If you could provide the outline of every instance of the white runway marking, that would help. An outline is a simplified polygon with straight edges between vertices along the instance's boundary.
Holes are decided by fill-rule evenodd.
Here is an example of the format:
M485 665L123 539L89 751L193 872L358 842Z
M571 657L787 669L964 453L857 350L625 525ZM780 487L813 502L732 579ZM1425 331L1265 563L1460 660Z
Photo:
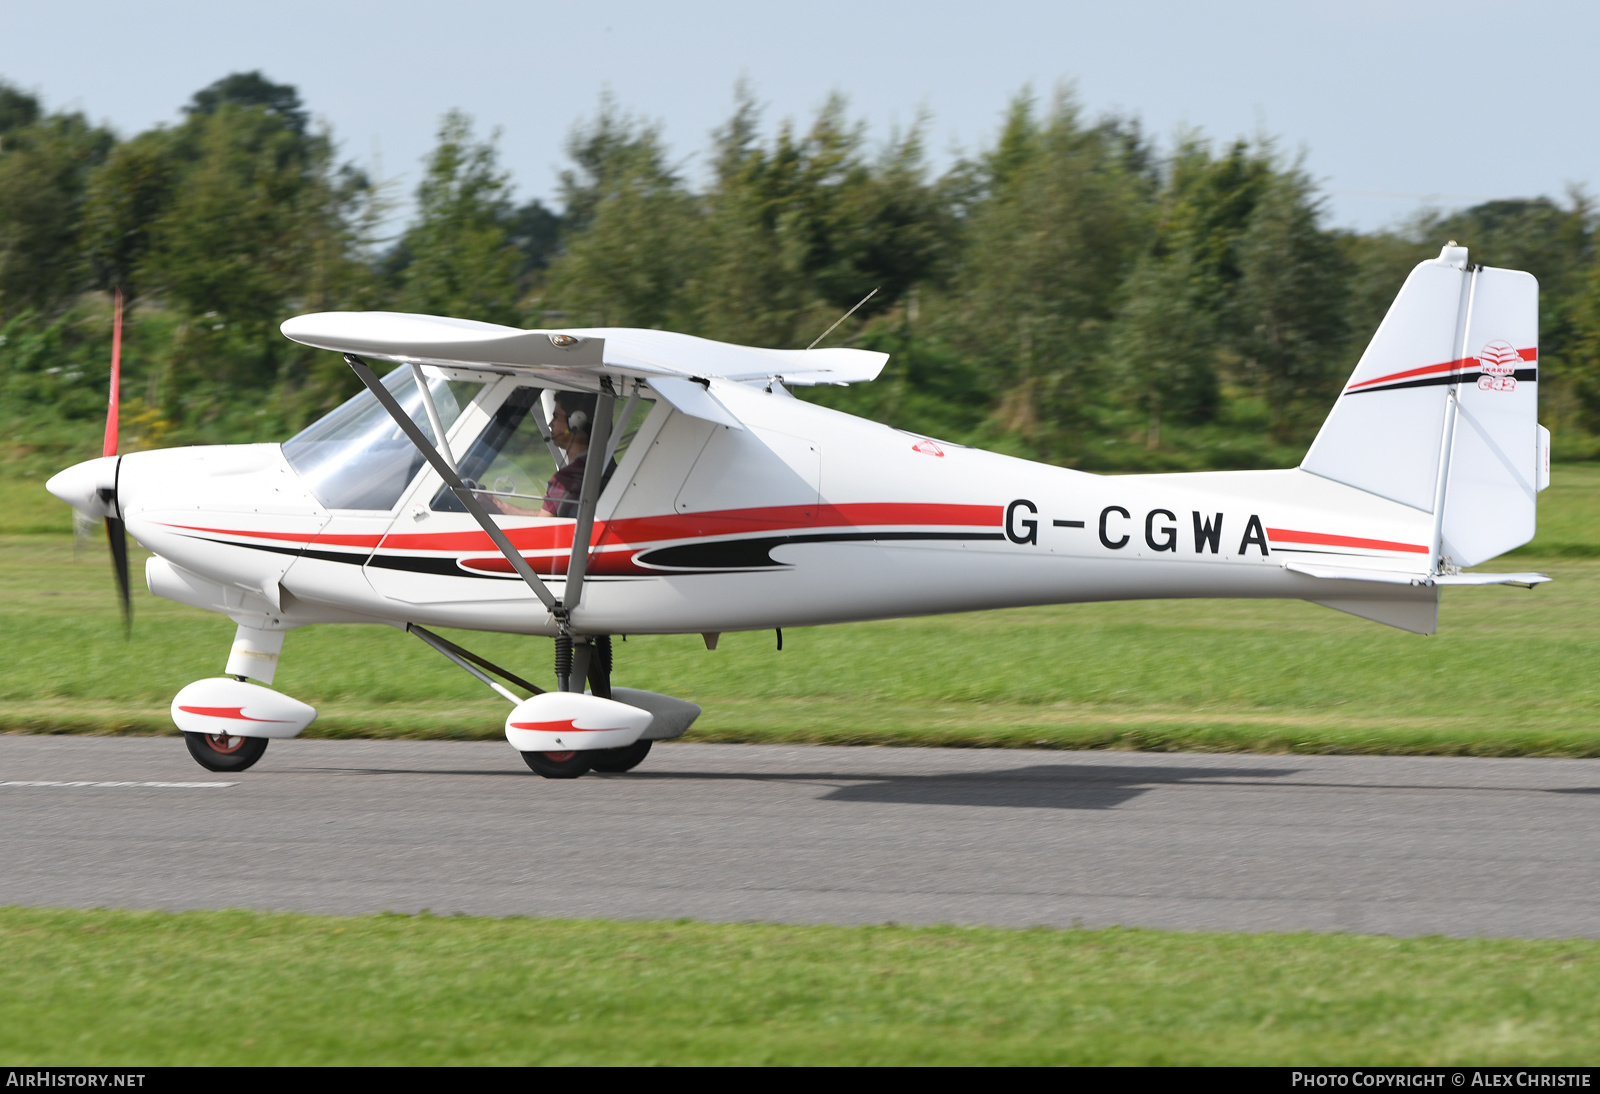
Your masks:
M233 782L167 782L145 781L52 781L38 780L30 781L16 780L14 781L0 781L0 787L124 787L147 788L220 788L238 785Z

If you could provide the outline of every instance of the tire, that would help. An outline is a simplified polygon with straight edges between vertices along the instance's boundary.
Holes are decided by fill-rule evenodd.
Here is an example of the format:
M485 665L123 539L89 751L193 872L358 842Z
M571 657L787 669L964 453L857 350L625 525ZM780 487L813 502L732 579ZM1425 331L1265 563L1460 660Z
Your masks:
M631 745L609 749L597 750L592 753L592 766L595 771L607 773L620 773L629 771L643 761L650 752L652 741L647 739L638 741Z
M255 764L265 752L270 740L265 738L241 737L185 732L184 737L191 756L204 768L218 772L241 772Z
M551 752L526 751L521 754L530 769L542 777L554 779L573 779L581 776L590 770L595 751L590 750L581 751Z

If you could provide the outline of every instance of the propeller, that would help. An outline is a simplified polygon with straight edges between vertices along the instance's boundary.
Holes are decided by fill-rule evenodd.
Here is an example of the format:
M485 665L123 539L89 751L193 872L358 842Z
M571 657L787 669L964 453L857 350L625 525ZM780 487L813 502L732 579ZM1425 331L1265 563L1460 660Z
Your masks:
M132 610L126 525L121 515L117 480L120 476L120 461L118 461L112 487L98 491L107 511L105 522L114 571L118 587L126 636L131 636ZM123 321L123 295L118 287L115 292L112 353L107 420L103 446L103 457L117 456L120 398L120 356Z

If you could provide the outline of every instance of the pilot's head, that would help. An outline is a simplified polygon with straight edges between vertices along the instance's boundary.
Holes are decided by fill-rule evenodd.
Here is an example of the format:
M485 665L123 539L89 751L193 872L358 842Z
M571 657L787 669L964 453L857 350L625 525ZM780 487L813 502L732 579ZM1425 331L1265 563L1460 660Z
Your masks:
M567 432L587 443L591 435L598 399L597 394L571 391L559 391L554 395L558 417L564 417ZM560 433L556 422L552 422L553 432Z

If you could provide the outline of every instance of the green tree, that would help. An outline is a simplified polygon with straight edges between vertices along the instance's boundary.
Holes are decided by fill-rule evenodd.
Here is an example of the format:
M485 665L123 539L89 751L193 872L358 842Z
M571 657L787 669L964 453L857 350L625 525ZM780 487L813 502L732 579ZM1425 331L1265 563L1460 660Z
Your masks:
M276 326L292 314L369 301L370 276L363 251L374 192L362 174L337 164L330 135L303 132L293 88L279 88L266 105L244 96L198 94L182 125L139 137L97 178L93 255L177 319L162 382L168 413L225 417L232 398L213 394L221 390L249 390L258 401L270 390L267 406L288 425L345 389L348 378L317 375L318 357L283 340ZM231 86L225 78L209 90Z
M258 107L282 120L286 128L302 140L308 138L308 116L302 105L298 90L291 85L273 83L258 71L229 74L196 93L184 111L192 117L216 114L226 106Z
M703 219L700 203L669 164L658 128L623 115L607 97L594 121L575 127L566 147L574 165L560 176L569 230L562 253L550 266L545 307L564 315L567 324L695 329L691 280L701 267Z
M469 116L453 110L442 121L437 145L427 161L427 172L417 191L417 220L407 229L401 244L406 263L399 275L398 304L406 310L508 324L519 322L518 279L524 260L512 238L513 215L509 175L499 167L495 139L476 141Z
M1245 360L1246 375L1258 382L1270 410L1269 431L1279 444L1293 441L1299 423L1295 413L1311 398L1320 412L1326 400L1331 366L1344 347L1348 273L1334 238L1320 227L1321 210L1308 177L1298 168L1277 172L1264 188L1238 246L1239 279L1236 306L1238 348Z
M1580 290L1574 296L1571 307L1572 335L1567 350L1566 369L1571 389L1581 411L1575 424L1593 433L1600 432L1600 256L1590 264Z
M22 91L5 81L0 79L0 136L17 129L32 125L39 120L42 113L42 106L37 97Z
M194 116L181 135L181 150L193 158L180 166L180 175L171 200L150 226L150 247L139 273L189 315L212 318L222 325L240 325L253 337L266 337L302 284L311 257L301 225L301 214L323 195L315 193L320 164L306 161L302 141L280 118L261 108L228 104L214 114Z
M1025 438L1041 456L1072 446L1067 434L1084 429L1099 383L1096 373L1121 284L1145 248L1151 230L1147 180L1129 168L1125 145L1105 127L1084 126L1074 101L1063 92L1040 119L1025 94L1012 103L997 144L977 167L978 182L965 225L965 253L955 276L954 314L945 325L956 345L987 366L992 383L1003 393L999 408L999 426Z
M1158 254L1183 254L1189 267L1193 288L1199 295L1198 305L1213 313L1222 337L1236 337L1241 333L1234 307L1237 290L1243 275L1242 247L1263 195L1271 185L1275 170L1271 149L1235 140L1222 155L1213 156L1207 142L1193 134L1181 138L1170 160L1163 194L1157 244Z
M88 286L80 248L80 228L89 175L110 149L113 139L107 131L91 126L81 114L40 115L35 101L3 87L0 116L10 127L0 133L0 319L28 307L45 313L57 310L72 296Z
M157 129L117 145L90 178L83 216L83 242L96 284L105 289L120 287L131 304L138 299L142 287L139 274L151 245L151 228L173 199L180 172L169 131Z
M1215 368L1217 328L1215 313L1206 307L1207 284L1195 273L1192 256L1181 253L1162 258L1151 255L1141 260L1124 284L1124 300L1111 329L1108 357L1113 373L1124 383L1126 393L1146 417L1146 448L1159 449L1163 420L1174 417L1192 420L1212 415L1219 397Z

